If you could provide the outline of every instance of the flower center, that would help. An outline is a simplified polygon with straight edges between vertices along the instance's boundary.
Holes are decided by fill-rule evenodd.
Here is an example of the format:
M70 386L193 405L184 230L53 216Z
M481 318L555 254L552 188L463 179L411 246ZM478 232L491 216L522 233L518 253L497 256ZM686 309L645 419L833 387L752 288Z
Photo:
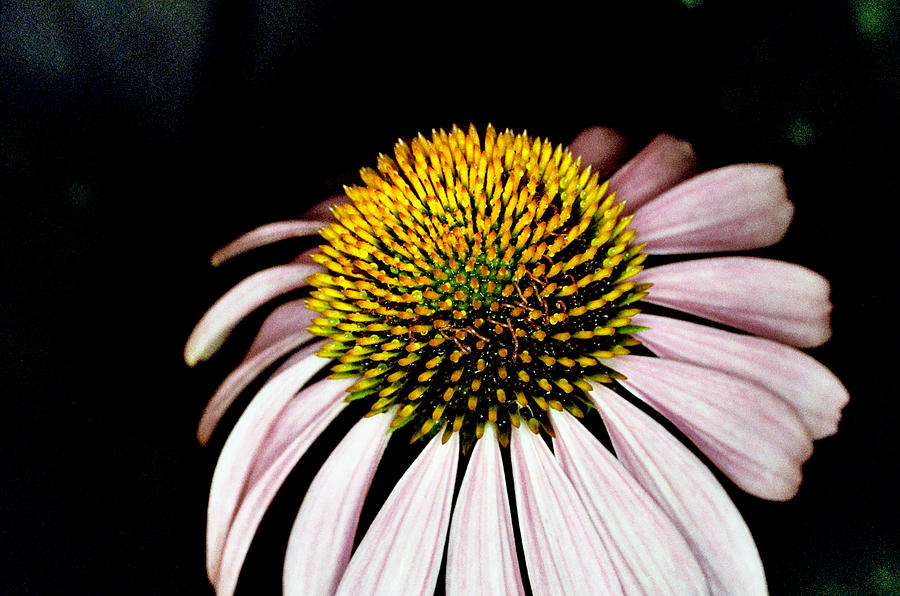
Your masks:
M585 378L608 382L614 374L598 361L627 353L634 341L629 319L639 311L629 305L646 296L648 286L628 281L642 269L643 256L614 193L564 147L507 131L499 135L488 125L483 144L471 124L467 134L457 127L395 144L394 159L380 154L376 170L365 168L360 173L365 185L345 188L351 203L333 208L337 222L321 232L327 242L313 258L329 271L309 278L314 290L307 306L323 315L313 320L312 333L332 338L319 355L337 360L332 376L362 376L349 390L349 400L370 399L372 414L393 411L392 428L411 427L413 440L439 432L460 432L464 445L481 437L486 421L496 423L502 443L508 442L509 425L527 424L532 431L552 433L547 414L549 407L582 416L590 387Z

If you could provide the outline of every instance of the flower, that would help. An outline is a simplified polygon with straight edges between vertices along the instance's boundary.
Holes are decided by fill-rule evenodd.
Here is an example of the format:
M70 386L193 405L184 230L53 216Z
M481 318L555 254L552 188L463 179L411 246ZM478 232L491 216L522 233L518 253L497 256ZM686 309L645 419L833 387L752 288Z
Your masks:
M320 232L326 243L288 263L251 275L208 310L187 342L185 357L190 366L209 357L245 315L278 296L311 286L309 296L281 304L266 319L246 358L221 385L205 410L197 436L205 443L233 398L268 367L288 356L248 405L224 445L211 485L208 515L207 572L219 595L232 593L253 535L275 493L308 447L341 411L354 409L361 418L338 444L310 485L291 532L284 569L285 594L428 594L435 588L447 539L446 584L448 594L523 594L523 572L535 594L763 594L766 578L749 529L710 470L655 419L662 415L740 488L763 499L786 500L795 495L814 440L834 433L848 393L831 372L797 348L820 345L829 338L828 281L801 266L757 257L719 256L643 267L646 256L747 250L772 245L782 238L794 213L778 167L754 164L735 165L695 175L696 159L689 143L661 134L604 182L623 153L623 138L605 128L588 129L566 149L529 136L487 129L483 141L472 126L396 144L394 158L380 155L376 169L361 170L362 183L299 219L260 227L215 253L214 265L262 244ZM398 482L354 551L353 545L362 504L389 439L404 434L420 453ZM508 449L526 572L519 565L502 452ZM612 451L579 420L597 410ZM674 312L688 313L736 330L680 320ZM469 459L453 505L459 458ZM316 374L330 364L331 376L309 384Z

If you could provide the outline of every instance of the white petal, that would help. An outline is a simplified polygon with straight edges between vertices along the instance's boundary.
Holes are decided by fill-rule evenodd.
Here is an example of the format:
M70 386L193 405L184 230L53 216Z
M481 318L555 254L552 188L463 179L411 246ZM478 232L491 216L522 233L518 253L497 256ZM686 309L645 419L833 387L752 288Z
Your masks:
M283 578L285 596L304 596L314 594L334 594L350 557L361 509L377 467L388 441L388 430L392 415L383 414L374 417L364 418L354 426L332 453L318 473L309 488L293 525L286 553Z
M446 578L446 591L448 595L473 596L480 594L484 596L524 594L516 551L503 465L495 428L492 424L486 424L484 435L475 445L457 500L450 529Z
M207 531L207 570L211 581L215 582L218 572L226 537L261 443L267 435L272 425L287 403L310 378L331 361L315 356L316 351L328 341L324 340L297 352L301 358L293 366L274 376L263 386L244 411L224 444L212 478L208 508Z
M204 315L191 334L185 346L184 357L187 364L192 367L199 361L207 359L216 352L234 328L246 315L275 297L306 285L306 279L320 268L307 265L282 265L258 272L243 280L218 300Z
M794 348L769 340L725 331L666 317L642 314L632 317L633 324L650 328L634 335L648 348L661 357L689 362L740 376L765 387L794 407L813 438L817 439L836 433L842 410L849 398L847 390L832 372L808 355Z
M812 453L812 443L795 410L759 385L729 374L683 362L653 357L625 355L603 362L629 378L618 382L636 396L657 409L677 427L734 482L747 492L766 499L787 500L795 495L802 478L801 466Z
M712 593L717 594L765 595L767 590L761 561L749 530L724 490L711 473L700 461L658 424L606 387L595 384L591 397L601 413L619 459L649 494L653 496L688 541L707 577Z
M321 229L329 225L327 221L304 220L291 220L266 224L246 233L216 252L211 259L212 265L217 266L229 259L253 249L273 243L288 238L295 238L313 235L317 235Z
M446 445L440 443L442 434L438 433L401 478L374 520L350 561L336 594L354 596L360 595L385 596L433 593L439 572L449 521L459 453L459 442L455 432Z
M313 442L347 404L344 399L346 390L356 379L329 380L325 379L297 395L283 410L260 446L258 456L244 490L244 495L230 526L224 548L218 577L214 582L218 596L232 596L240 571L256 530L274 496L299 460Z
M550 415L556 434L553 443L557 458L585 504L606 546L626 594L645 594L649 596L660 594L708 594L708 587L705 577L687 542L656 502L601 443L579 422L567 413L550 410Z
M646 252L650 254L672 254L748 250L772 245L780 241L786 232L794 211L792 203L788 200L781 169L775 166L756 164L739 164L710 171L684 182L643 206L635 212L631 225L641 242L647 242Z
M622 594L615 571L588 513L572 485L541 438L532 434L523 423L519 428L513 430L510 446L519 525L522 537L525 558L532 590L536 596L582 596L586 594Z
M609 189L616 193L617 199L626 203L623 214L633 213L638 207L691 176L697 168L697 158L690 143L667 134L660 134L615 173L610 180Z
M828 298L829 284L823 277L801 266L773 260L749 257L722 257L674 263L646 269L633 278L638 283L653 283L646 301L697 315L759 335L801 347L809 347L823 344L830 336L829 316L832 308Z

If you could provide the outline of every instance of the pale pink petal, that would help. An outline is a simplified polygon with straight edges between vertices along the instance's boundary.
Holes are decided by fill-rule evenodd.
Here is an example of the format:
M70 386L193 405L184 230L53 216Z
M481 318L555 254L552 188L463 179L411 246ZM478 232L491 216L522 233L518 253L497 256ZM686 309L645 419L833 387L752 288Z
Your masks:
M304 346L304 349L293 353L280 364L275 370L269 378L273 378L284 371L289 369L302 360L306 359L309 353L305 351L308 346ZM320 341L316 345L321 348L328 343L328 339L324 341Z
M436 585L448 528L459 454L459 441L456 433L443 445L440 432L430 442L402 477L373 521L352 557L336 593L350 596L367 595L380 596L432 594Z
M818 346L830 338L830 316L829 285L826 279L816 273L798 265L768 259L749 257L721 257L674 263L646 269L633 278L637 283L653 283L646 301L697 315L772 339L800 347Z
M626 203L624 210L625 215L634 212L638 207L679 183L693 175L697 168L697 158L690 143L667 134L660 134L615 173L610 180L609 190L615 192L618 199Z
M556 434L552 445L563 469L585 504L607 549L625 593L654 595L661 594L708 594L708 587L704 574L685 539L657 503L603 445L578 421L566 412L549 411Z
M224 414L239 394L256 378L267 368L290 351L298 347L313 337L308 331L303 330L285 337L245 360L233 371L226 378L219 387L206 406L197 429L197 437L199 442L205 445Z
M372 480L389 438L388 430L392 415L383 414L360 420L333 451L314 479L307 492L292 528L285 558L283 581L285 596L303 596L315 594L334 594L350 557L361 510Z
M312 319L320 315L316 312L309 310L306 306L307 299L301 298L284 303L276 308L272 312L263 322L247 353L245 359L249 359L289 336L294 335L298 332L307 329L311 324Z
M582 596L586 594L621 594L622 590L602 541L577 493L542 439L530 432L523 423L519 428L513 430L510 447L519 524L528 574L533 593L537 596Z
M223 551L220 569L217 579L213 582L218 596L231 596L235 589L240 571L256 530L274 496L299 460L313 442L344 408L346 389L356 380L352 379L332 380L326 379L314 385L298 395L284 408L260 447L253 471L245 488L243 497L229 529Z
M591 165L594 172L602 176L612 171L623 159L626 146L626 140L622 135L613 129L602 127L592 127L583 131L570 143L569 148L576 157L581 156L583 166Z
M624 355L603 362L629 378L618 382L636 396L657 409L687 436L733 481L745 491L765 499L786 500L795 496L802 478L801 466L812 453L812 443L795 410L761 386L736 376L692 364L655 357Z
M321 270L321 265L315 262L312 257L317 254L321 252L318 246L306 250L293 259L293 263L297 264L301 264L312 265L320 268Z
M767 388L795 408L813 438L818 439L835 433L841 416L841 410L850 399L847 390L833 373L810 356L796 349L770 340L729 332L670 318L640 313L632 318L633 324L650 328L634 335L646 346L660 357L689 362L740 376Z
M259 227L246 233L214 253L211 259L212 266L217 266L229 259L253 249L286 239L317 235L321 229L328 226L330 222L319 220L307 220L293 220L270 223Z
M313 337L306 329L316 314L305 307L305 299L298 299L279 306L265 319L244 360L222 383L207 405L198 427L197 436L200 444L206 444L219 421L233 401L260 373L280 358Z
M484 435L475 445L457 500L450 529L446 577L446 591L448 595L472 596L513 595L525 593L519 569L503 466L495 426L487 423Z
M308 277L319 269L308 265L282 265L258 272L243 280L225 294L206 312L189 337L184 352L185 361L190 366L194 366L198 361L207 359L216 352L234 328L246 315L275 297L304 286Z
M637 232L640 242L647 242L646 253L653 254L674 254L748 250L772 245L781 240L786 232L794 211L793 204L788 200L781 169L772 165L743 164L730 166L710 171L686 181L644 205L634 213L631 227Z
M251 401L235 425L224 445L213 475L208 506L207 533L207 569L210 579L215 582L227 533L239 504L262 442L268 434L271 427L288 402L310 378L331 361L314 355L328 340L323 340L298 351L298 361L289 368L271 378Z
M332 208L336 206L351 203L350 199L345 195L335 195L319 203L304 213L302 217L308 220L319 220L328 222L332 222L336 221L332 213Z
M766 595L767 589L761 561L749 530L727 494L709 470L691 453L658 424L606 387L595 384L591 397L598 408L608 431L619 460L657 502L679 529L691 547L705 573L713 594Z

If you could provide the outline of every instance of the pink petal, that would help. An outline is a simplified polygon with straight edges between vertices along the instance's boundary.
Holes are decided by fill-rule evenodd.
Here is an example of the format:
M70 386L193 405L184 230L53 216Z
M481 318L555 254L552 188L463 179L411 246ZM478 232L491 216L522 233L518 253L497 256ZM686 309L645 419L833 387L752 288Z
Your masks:
M603 362L629 378L618 382L636 396L657 409L690 439L733 481L744 490L759 497L774 500L786 500L795 496L802 478L801 466L812 453L812 443L795 410L759 385L729 374L695 365L661 358L627 355Z
M654 284L646 301L697 315L772 339L800 347L818 346L830 338L830 318L829 285L826 279L816 273L798 265L773 260L750 257L721 257L674 263L644 270L633 279L637 282Z
M361 510L372 480L389 438L388 431L392 415L380 415L360 420L331 454L310 485L292 528L285 559L283 579L285 596L304 596L314 594L334 594L350 557Z
M440 432L429 443L399 481L371 525L350 561L336 594L353 596L364 595L432 594L437 582L449 521L459 453L458 435L454 433L446 445L441 444Z
M246 315L275 297L306 285L307 278L320 269L307 265L282 265L258 272L243 280L218 300L204 315L193 331L187 342L184 353L185 362L190 366L194 366L198 361L207 359L216 352L234 328Z
M247 353L246 359L249 359L287 337L307 329L311 324L312 319L319 314L306 308L306 299L302 298L287 302L275 308L272 312L263 322Z
M688 362L736 375L752 381L770 390L795 408L813 438L818 439L835 433L841 416L841 410L849 400L848 392L833 373L810 356L794 348L765 339L729 332L666 317L640 314L631 318L634 324L651 328L637 333L635 337L656 354L661 357Z
M448 595L512 595L525 593L518 564L503 465L495 427L487 423L484 436L476 443L458 496L450 530L446 578L446 591Z
M330 222L318 220L290 220L267 224L250 231L241 236L213 254L211 260L212 266L217 266L229 259L253 249L286 239L317 235L321 229L328 226Z
M583 425L568 414L551 410L550 415L556 434L553 443L555 452L563 469L585 504L606 546L625 594L708 594L706 579L687 542L656 502L601 443Z
M276 308L263 323L244 360L221 384L206 407L198 427L197 436L200 443L205 445L221 418L237 396L265 369L289 352L314 336L306 330L315 314L305 307L305 299L299 299L284 304Z
M328 340L324 340L300 350L297 354L301 359L288 369L272 377L252 400L235 425L224 445L213 475L208 506L207 549L207 571L212 582L217 577L223 549L230 525L239 505L261 443L266 437L271 427L288 402L310 378L331 361L314 355Z
M635 211L638 207L679 183L693 175L697 167L697 158L690 143L666 134L660 134L615 173L610 180L610 190L616 193L618 200L627 202L623 213L629 214Z
M335 195L319 203L304 213L302 217L308 220L317 220L329 222L336 221L332 213L332 208L338 205L348 204L352 201L345 195Z
M293 259L293 263L297 264L301 264L312 265L318 267L322 267L314 261L312 257L321 252L318 246L306 250Z
M679 529L689 544L706 575L712 594L766 595L767 590L761 561L749 530L724 490L709 470L692 454L658 424L606 387L594 384L594 390L590 395L601 414L620 461L657 502Z
M346 406L345 391L356 379L329 380L325 379L296 396L283 410L273 425L269 435L260 446L253 472L246 485L243 497L229 529L218 576L214 583L218 596L231 596L235 589L240 571L256 530L274 496L299 460L313 442L341 411Z
M786 232L794 211L793 204L788 200L781 169L770 165L743 164L726 167L708 172L684 182L643 206L635 212L631 227L637 231L640 241L648 243L645 252L652 254L674 254L746 250L769 246L781 240Z
M267 368L284 355L301 345L314 336L307 331L299 331L282 339L254 356L244 361L224 380L206 406L198 426L197 435L198 440L201 444L205 445L224 414L239 394L256 378Z
M591 165L593 170L601 176L606 175L616 167L623 159L626 146L626 140L621 134L612 129L603 127L593 127L583 131L570 143L569 148L576 157L581 156L583 166Z
M522 424L511 436L510 450L519 522L528 574L533 592L536 596L549 596L597 594L622 594L616 574L602 541L576 491L541 438L533 434Z

